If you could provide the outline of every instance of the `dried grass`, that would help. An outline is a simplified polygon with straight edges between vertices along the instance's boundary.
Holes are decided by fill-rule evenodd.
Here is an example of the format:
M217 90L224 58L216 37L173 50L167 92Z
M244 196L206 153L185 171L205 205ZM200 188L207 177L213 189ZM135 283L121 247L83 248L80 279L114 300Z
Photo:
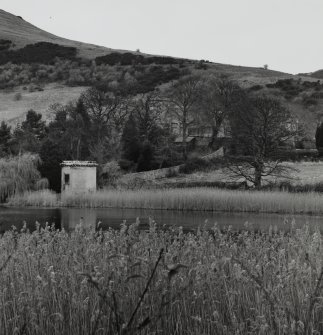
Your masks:
M319 334L323 333L322 318L322 262L323 244L319 229L311 232L308 227L287 234L270 231L266 234L221 232L215 227L211 232L200 231L196 234L183 234L182 230L158 231L152 221L148 231L137 231L138 223L129 226L123 225L119 231L111 230L105 232L88 230L79 225L74 232L54 231L48 227L32 232L6 232L0 239L0 329L3 334L202 334Z

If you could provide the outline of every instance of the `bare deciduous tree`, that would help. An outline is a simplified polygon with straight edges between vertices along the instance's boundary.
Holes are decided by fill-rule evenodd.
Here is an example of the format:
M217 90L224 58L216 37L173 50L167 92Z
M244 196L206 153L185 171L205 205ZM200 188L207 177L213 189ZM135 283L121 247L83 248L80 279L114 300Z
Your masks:
M183 157L185 161L187 158L187 145L188 127L196 122L197 117L196 116L195 109L200 99L201 90L202 84L202 80L200 76L194 75L189 75L180 79L172 84L167 93L167 98L169 105L169 110L172 116L179 124L181 131L183 147Z
M127 118L128 114L128 110L126 107L125 101L123 97L117 95L112 92L105 93L95 88L90 88L85 92L81 95L81 99L84 105L87 110L92 122L95 127L97 138L99 140L104 136L105 132L109 131L112 127L116 125L120 127L122 122Z
M112 92L104 92L95 88L91 88L81 95L81 99L86 109L90 119L91 127L91 132L93 135L90 147L90 151L93 158L100 162L104 162L105 159L117 150L120 144L121 135L123 127L128 117L130 112L128 99Z
M228 168L232 175L238 177L243 177L250 182L257 188L260 188L264 177L271 176L288 176L290 168L282 164L283 152L282 147L295 136L298 134L299 130L295 127L290 113L278 100L264 96L250 99L245 99L243 104L241 103L231 116L232 139L237 151L237 156L230 159L228 164Z
M147 94L142 94L137 97L133 103L133 111L138 123L138 126L142 141L152 141L151 137L156 127L162 124L162 115L164 111L163 103L161 98L159 92L154 91Z
M212 135L209 146L213 148L215 144L220 129L230 112L233 105L237 103L243 94L242 89L233 81L225 77L218 78L214 76L211 76L204 81L200 98L199 107L202 113L198 113L202 122L208 122L212 128Z

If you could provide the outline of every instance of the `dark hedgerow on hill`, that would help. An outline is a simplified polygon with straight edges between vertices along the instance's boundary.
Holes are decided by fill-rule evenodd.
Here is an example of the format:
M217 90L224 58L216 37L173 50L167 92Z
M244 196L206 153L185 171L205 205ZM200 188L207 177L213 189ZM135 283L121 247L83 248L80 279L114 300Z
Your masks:
M176 67L164 68L161 66L154 66L149 69L149 71L140 75L136 79L137 83L131 90L133 94L146 93L154 90L158 86L164 83L169 82L173 80L179 79L181 75L181 71Z
M73 47L68 47L56 44L45 42L41 42L34 44L30 44L20 49L16 50L8 50L0 53L0 65L3 65L9 62L16 64L28 64L37 63L46 64L50 64L54 62L55 58L59 58L71 60L76 58L77 49Z
M186 60L173 58L172 57L152 56L145 57L142 55L135 54L127 52L125 53L114 52L104 56L96 57L95 61L97 65L105 64L112 65L119 65L123 66L132 65L143 64L141 65L158 64L164 65L171 64L181 64Z

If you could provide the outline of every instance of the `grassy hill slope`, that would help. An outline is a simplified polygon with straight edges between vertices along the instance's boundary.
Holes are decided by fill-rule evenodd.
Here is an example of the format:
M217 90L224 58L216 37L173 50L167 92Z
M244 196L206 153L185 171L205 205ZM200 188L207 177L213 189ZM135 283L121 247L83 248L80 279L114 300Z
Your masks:
M323 79L323 70L319 70L317 71L316 71L310 74L310 76L314 78Z
M15 44L14 48L19 49L29 44L33 44L39 42L49 42L71 47L76 47L79 52L79 56L87 58L94 58L108 53L112 50L105 47L74 41L59 37L40 29L26 21L22 18L0 9L0 39L5 39L10 40Z
M53 43L52 57L56 55L55 44L67 47L76 48L76 54L81 60L71 57L67 59L63 57L59 62L54 63L50 57L48 62L34 64L32 59L26 65L21 62L8 66L4 65L0 66L0 78L3 88L7 88L7 84L13 83L8 89L0 89L0 119L10 120L14 122L20 121L29 108L46 114L49 106L56 102L65 103L78 97L81 92L91 85L97 83L123 83L126 79L135 82L140 92L146 92L162 84L167 85L171 80L175 80L187 72L208 74L225 75L236 81L243 87L261 94L268 94L280 98L306 126L306 130L310 137L314 135L317 122L321 118L323 109L323 86L317 87L303 86L303 82L316 82L320 76L321 72L314 73L312 77L308 75L293 75L268 69L238 66L200 61L148 55L134 52L128 52L70 40L56 36L38 28L19 17L4 11L0 9L0 41L11 40L10 50L20 50L20 57L26 58L25 46L34 48L30 56L39 55L38 49L35 49L35 44L41 42ZM45 91L29 92L29 88L22 90L23 86L30 86L30 83L41 84ZM274 83L287 81L287 87L278 85L276 88ZM16 99L16 94L20 92L22 99ZM91 63L88 59L95 59L95 64Z

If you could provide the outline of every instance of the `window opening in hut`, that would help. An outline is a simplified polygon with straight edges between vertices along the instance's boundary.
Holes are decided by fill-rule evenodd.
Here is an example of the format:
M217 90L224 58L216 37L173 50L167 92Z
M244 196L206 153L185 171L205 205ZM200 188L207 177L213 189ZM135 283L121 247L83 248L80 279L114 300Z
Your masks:
M64 183L68 185L69 185L70 181L70 174L64 174Z

